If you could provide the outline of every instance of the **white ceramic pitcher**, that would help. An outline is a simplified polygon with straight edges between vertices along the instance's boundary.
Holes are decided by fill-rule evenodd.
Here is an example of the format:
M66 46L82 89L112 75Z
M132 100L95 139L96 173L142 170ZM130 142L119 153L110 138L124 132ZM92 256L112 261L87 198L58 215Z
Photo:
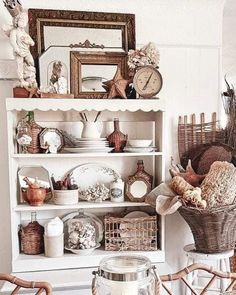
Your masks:
M101 132L98 127L97 122L95 122L83 121L83 128L81 136L83 138L93 138L95 139L100 138Z

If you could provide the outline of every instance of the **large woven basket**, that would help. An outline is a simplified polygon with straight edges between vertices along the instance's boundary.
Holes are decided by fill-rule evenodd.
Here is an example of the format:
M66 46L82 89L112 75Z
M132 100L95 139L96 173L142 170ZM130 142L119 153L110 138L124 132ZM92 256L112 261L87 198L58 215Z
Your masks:
M195 243L196 251L204 253L218 253L229 250L234 249L236 240L236 204L232 205L226 206L220 208L216 208L209 210L200 210L195 208L191 208L182 206L179 210L179 212L188 224L192 232L194 239Z

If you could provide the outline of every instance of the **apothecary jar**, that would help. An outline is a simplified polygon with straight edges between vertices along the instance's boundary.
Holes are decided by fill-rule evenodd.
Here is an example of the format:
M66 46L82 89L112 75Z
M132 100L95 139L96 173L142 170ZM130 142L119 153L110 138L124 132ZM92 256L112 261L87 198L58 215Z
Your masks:
M122 255L118 256L114 256L102 259L100 265L98 271L93 273L95 276L93 282L92 290L93 295L156 295L160 294L160 281L159 277L156 273L154 268L153 268L149 259L143 256L135 255Z

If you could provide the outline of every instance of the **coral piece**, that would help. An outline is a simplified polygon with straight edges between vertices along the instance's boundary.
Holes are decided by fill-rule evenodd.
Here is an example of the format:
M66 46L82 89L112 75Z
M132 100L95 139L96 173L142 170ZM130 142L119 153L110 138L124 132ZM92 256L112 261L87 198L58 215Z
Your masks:
M182 179L184 178L180 176L175 176L171 181L170 185L171 189L179 195L182 196L184 193L185 192L191 189L193 189L193 186L189 184L186 180Z
M227 162L223 162L217 161L212 164L209 172L206 177L202 183L201 187L202 191L202 197L207 203L209 208L232 204L234 202L236 194L236 169L233 164Z
M195 172L192 167L191 164L191 160L188 161L188 166L187 164L186 171L184 172L180 172L179 168L175 165L173 163L173 158L172 160L172 167L170 170L170 174L173 176L180 176L185 179L188 183L195 187L198 186L200 186L201 183L205 177L205 175L200 175L196 173Z
M202 200L201 193L201 188L197 187L195 188L194 188L184 192L182 199L183 203L187 205L196 207L200 209L205 209L207 206L207 202L204 200Z

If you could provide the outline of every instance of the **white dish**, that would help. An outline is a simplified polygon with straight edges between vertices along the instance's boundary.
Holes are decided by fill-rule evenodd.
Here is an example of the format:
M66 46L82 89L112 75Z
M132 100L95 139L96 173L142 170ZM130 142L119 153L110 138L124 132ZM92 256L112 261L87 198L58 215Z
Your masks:
M86 212L84 214L87 216L91 217L95 221L97 228L97 241L95 242L99 243L101 242L103 238L104 228L103 222L94 214ZM71 219L77 215L78 215L78 211L74 211L66 215L62 218L63 223L64 223L70 219ZM65 238L66 239L67 239L66 235Z
M133 218L148 217L149 215L148 213L141 211L134 211L125 215L124 218L128 218L132 219ZM125 230L127 229L132 230L134 228L134 225L132 224L121 223L119 227L121 230ZM136 233L132 234L132 231L130 232L126 232L120 233L120 237L125 238L131 238L136 236Z
M65 147L63 150L65 151L63 152L76 153L107 153L111 152L114 148L107 147L97 148L93 147L87 148L69 147Z
M108 139L106 138L95 138L97 139L91 138L78 138L76 139L77 143L79 141L94 141L95 142L100 141L104 141Z
M79 187L79 190L86 190L90 187L92 187L96 185L97 184L103 184L108 188L110 187L110 183L117 179L121 177L119 173L112 168L106 165L107 164L93 163L87 163L89 164L85 164L78 166L71 170L72 176L75 180Z
M136 139L134 140L128 140L128 144L132 147L148 147L152 144L152 140Z
M124 150L124 152L137 153L153 152L156 151L156 147L125 147Z
M100 242L99 245L98 243L95 247L87 249L72 249L65 246L65 248L66 250L78 255L88 255L92 253L93 251L101 246Z

